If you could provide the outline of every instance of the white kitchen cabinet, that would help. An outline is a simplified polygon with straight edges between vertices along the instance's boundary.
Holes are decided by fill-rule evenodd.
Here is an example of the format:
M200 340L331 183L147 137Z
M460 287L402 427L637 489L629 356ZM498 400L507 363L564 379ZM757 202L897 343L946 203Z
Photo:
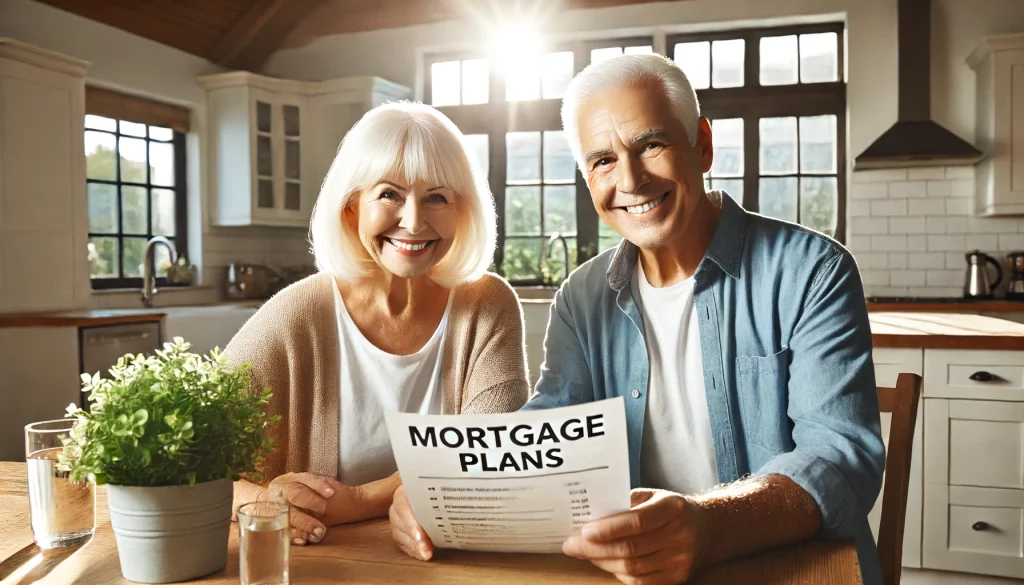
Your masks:
M88 229L85 175L84 130L84 82L86 62L9 39L0 39L0 203L0 312L31 311L78 308L89 303Z
M321 185L342 137L364 112L388 100L403 99L409 95L408 88L380 79L368 77L317 82L300 82L267 77L244 72L232 72L201 77L199 81L208 92L209 116L209 161L214 193L210 223L221 226L243 226L250 225L307 227Z
M921 567L921 543L923 488L923 409L919 405L912 452L904 532L902 566L917 568ZM879 348L872 351L877 386L895 387L898 375L902 373L912 373L922 375L924 370L924 351L920 349L903 349ZM881 490L875 504L868 516L869 523L877 541L877 531L881 516L882 494ZM888 441L891 417L891 413L881 413L882 435L888 453Z
M975 209L980 215L1024 214L1024 33L989 37L968 57L968 63L976 72L977 145L988 157L977 165Z
M989 352L929 349L925 354L925 377L924 398L970 398L980 400L1002 400L1011 401L1024 400L1024 352L1012 351L993 351Z

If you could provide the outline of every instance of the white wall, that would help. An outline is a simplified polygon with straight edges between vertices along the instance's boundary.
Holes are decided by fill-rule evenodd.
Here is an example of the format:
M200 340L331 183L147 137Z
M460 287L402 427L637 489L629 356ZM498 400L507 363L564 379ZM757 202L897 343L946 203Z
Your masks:
M9 37L91 62L87 77L87 84L106 87L187 107L192 113L188 163L189 223L189 245L191 261L202 265L204 282L218 284L225 265L232 261L283 264L312 263L306 251L305 230L282 228L223 229L209 226L207 210L210 194L206 168L206 116L205 93L194 80L200 75L222 71L219 67L201 58L94 21L30 0L0 0L0 36ZM121 303L108 295L95 295L93 306L111 306ZM123 302L131 306L138 305L137 294L125 296Z

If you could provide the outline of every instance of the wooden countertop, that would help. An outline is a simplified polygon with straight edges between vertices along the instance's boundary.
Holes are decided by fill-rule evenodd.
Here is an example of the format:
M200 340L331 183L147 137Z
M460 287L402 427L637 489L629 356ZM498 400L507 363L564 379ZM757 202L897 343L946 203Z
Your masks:
M100 309L92 310L85 309L69 311L29 313L14 313L0 314L0 328L19 327L86 327L130 323L159 322L166 316L166 310L160 309Z
M292 548L289 571L292 583L322 584L335 583L400 583L470 585L498 583L552 585L565 583L614 585L618 580L588 563L560 555L511 554L440 550L429 564L405 557L392 542L386 520L379 520L331 528L321 544ZM0 543L0 581L15 573L27 571L19 583L55 584L84 583L99 585L128 584L121 575L106 499L106 489L96 489L96 531L92 540L83 546L48 551L43 554L32 544L24 463L0 462ZM801 544L734 561L711 568L687 582L692 585L720 585L746 583L765 585L790 585L798 583L821 585L860 585L862 581L853 541L810 541ZM237 528L230 532L227 568L194 582L221 585L237 585L239 560Z
M1024 324L978 315L941 313L884 312L869 314L874 347L893 348L955 349L974 350L1024 350Z
M992 300L965 301L949 301L933 302L925 301L903 302L867 302L868 312L925 312L948 313L1011 313L1015 312L1024 313L1024 301Z

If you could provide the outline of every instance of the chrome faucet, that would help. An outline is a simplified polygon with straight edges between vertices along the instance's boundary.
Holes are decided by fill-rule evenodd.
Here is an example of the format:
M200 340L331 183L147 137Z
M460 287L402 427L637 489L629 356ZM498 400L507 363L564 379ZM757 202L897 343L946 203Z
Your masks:
M545 261L549 259L553 245L557 241L561 241L562 247L564 253L563 276L556 284L560 284L569 277L569 263L570 259L567 241L565 237L554 231L546 242L544 258Z
M145 246L144 259L142 291L141 297L144 307L148 308L152 308L152 298L157 292L155 284L155 277L153 269L153 259L155 246L162 243L169 251L170 261L172 265L177 261L177 256L176 251L172 243L166 238L162 236L157 236L150 239Z

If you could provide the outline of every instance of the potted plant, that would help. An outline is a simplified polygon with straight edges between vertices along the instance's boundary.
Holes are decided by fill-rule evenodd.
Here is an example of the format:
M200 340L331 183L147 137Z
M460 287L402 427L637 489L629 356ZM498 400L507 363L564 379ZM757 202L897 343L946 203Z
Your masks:
M250 392L248 364L234 369L216 349L207 357L187 352L191 346L178 337L153 356L126 355L109 371L110 378L82 375L83 391L89 393L90 411L69 407L69 415L78 418L69 437L65 438L63 462L76 480L87 479L107 486L111 523L115 533L122 573L128 581L160 583L193 579L222 569L226 564L233 495L232 482L243 473L255 473L257 463L273 445L264 430L277 420L266 417L264 411L271 391Z

